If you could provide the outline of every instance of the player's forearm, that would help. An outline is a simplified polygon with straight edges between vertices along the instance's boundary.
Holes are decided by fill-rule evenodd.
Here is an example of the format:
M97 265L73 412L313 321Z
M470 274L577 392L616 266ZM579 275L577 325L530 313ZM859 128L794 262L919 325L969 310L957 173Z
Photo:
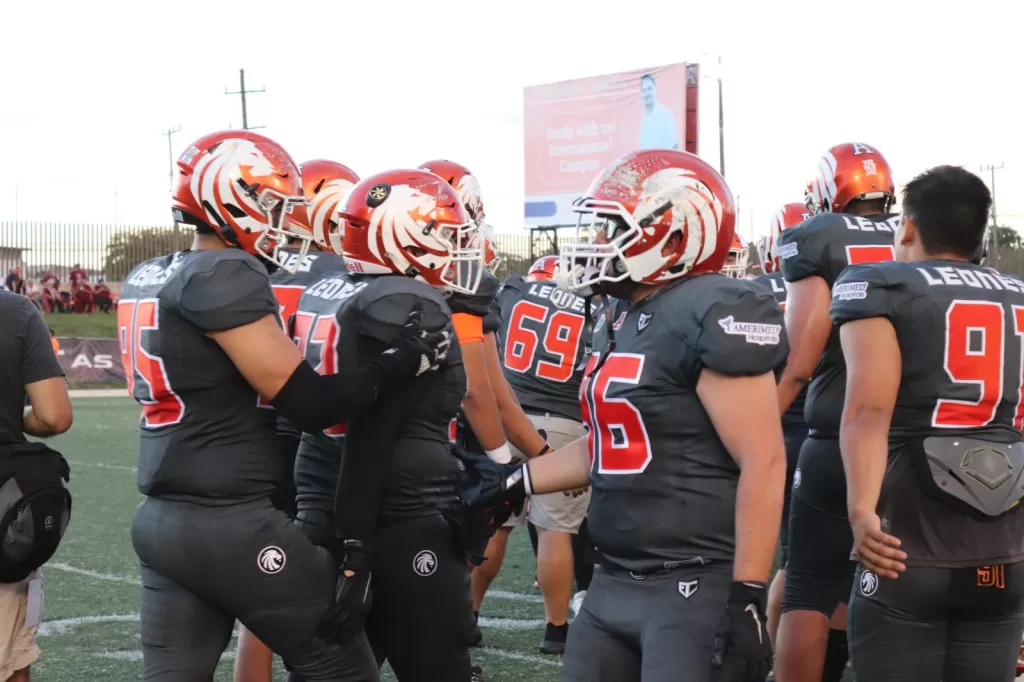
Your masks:
M315 433L335 424L345 421L372 405L380 396L386 395L413 378L418 367L418 357L413 364L411 357L396 353L380 356L367 365L351 371L330 375L319 375L305 362L300 362L291 376L270 403L297 428L303 432Z
M859 514L875 514L888 459L888 432L891 412L878 407L846 405L840 427L840 447L847 483L847 502L850 519Z
M531 459L528 463L530 480L532 494L538 494L574 490L589 485L590 459L588 441L586 436L544 456Z
M498 405L485 370L481 372L474 372L471 368L467 367L468 388L462 404L463 411L476 438L484 449L489 451L497 449L506 444L506 438L503 430L501 417Z
M787 367L778 383L777 390L780 414L784 414L789 408L800 393L806 386L808 382L808 378L804 376L798 376L796 372L791 370Z
M736 544L733 575L735 581L758 582L767 582L771 576L781 519L785 482L785 454L781 439L768 456L743 458L738 486L735 513L735 530Z
M58 435L66 431L68 427L60 428L64 425L58 424L50 424L40 419L31 407L25 409L23 420L23 432L31 436L44 438Z

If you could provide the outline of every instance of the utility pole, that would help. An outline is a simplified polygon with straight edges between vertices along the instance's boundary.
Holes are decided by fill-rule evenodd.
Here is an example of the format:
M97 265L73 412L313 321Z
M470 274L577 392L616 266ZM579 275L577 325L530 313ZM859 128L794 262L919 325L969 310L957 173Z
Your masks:
M181 126L179 125L163 131L162 135L166 136L168 140L169 168L169 177L172 183L173 181L173 175L174 163L173 152L172 135L181 130Z
M260 93L265 92L265 86L258 90L247 90L245 84L244 69L240 69L240 87L239 91L229 92L225 86L225 94L232 95L238 94L241 96L242 116L242 125L243 129L248 130L263 128L264 126L248 126L246 95L252 93Z
M992 225L990 231L990 241L989 248L994 249L998 243L997 234L998 230L998 226L996 204L996 194L995 171L999 170L1004 168L1005 163L1001 162L998 166L991 164L986 164L981 166L981 171L990 171L990 189L992 198L991 207L991 215Z
M719 117L719 138L720 160L720 172L723 178L725 177L725 158L724 135L724 120L723 97L723 85L721 67L722 61L721 56L718 56L718 95Z

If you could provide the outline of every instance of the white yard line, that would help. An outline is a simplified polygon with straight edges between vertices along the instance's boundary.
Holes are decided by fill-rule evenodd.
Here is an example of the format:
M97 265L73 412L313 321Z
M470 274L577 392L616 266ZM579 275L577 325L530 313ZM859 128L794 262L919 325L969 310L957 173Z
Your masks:
M77 567L61 562L52 562L45 565L44 569L53 569L111 582L116 582L125 584L140 585L140 580L136 577L112 574L94 571ZM531 603L544 603L541 596L501 590L489 590L486 596L496 598Z

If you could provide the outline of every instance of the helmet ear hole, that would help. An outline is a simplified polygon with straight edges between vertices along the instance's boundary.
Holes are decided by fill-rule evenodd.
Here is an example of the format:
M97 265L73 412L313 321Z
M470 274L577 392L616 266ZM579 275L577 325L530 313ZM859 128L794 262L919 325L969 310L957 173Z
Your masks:
M230 215L234 218L238 219L242 219L246 217L246 212L236 205L232 204L225 204L225 208Z

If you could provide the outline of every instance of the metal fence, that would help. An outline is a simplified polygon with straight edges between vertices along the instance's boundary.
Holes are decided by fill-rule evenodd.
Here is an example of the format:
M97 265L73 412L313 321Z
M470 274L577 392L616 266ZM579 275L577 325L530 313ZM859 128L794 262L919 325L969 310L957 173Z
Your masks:
M126 275L137 264L145 260L186 248L191 243L192 233L187 227L0 222L0 277L15 267L22 266L25 278L37 280L50 271L64 283L72 269L79 265L93 282L102 277L116 291ZM497 274L502 277L512 272L525 273L534 259L557 252L560 231L552 229L524 229L521 233L497 235L497 248L503 260ZM1024 247L1001 246L990 249L987 264L1005 273L1024 277ZM756 255L751 255L750 264L757 263Z
M34 223L0 222L0 277L15 267L22 267L24 278L37 280L47 273L54 273L64 284L73 268L81 267L94 282L102 278L115 290L134 266L143 261L189 247L193 235L188 227ZM526 230L518 234L497 235L497 247L502 260L498 275L514 272L525 273L535 258L557 252L557 232L549 230Z

